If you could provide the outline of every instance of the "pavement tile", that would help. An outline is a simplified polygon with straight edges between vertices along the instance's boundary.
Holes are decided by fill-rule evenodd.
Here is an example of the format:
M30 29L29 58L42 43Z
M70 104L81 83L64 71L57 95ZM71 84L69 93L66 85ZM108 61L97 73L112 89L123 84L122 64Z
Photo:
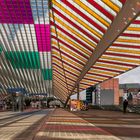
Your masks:
M32 140L30 139L37 140L85 140L83 139L90 140L140 140L140 115L130 113L126 114L124 114L121 112L108 111L94 110L71 112L68 110L57 108L48 115L49 114L38 114L28 118L20 120L15 123L9 124L8 126L0 128L0 140Z

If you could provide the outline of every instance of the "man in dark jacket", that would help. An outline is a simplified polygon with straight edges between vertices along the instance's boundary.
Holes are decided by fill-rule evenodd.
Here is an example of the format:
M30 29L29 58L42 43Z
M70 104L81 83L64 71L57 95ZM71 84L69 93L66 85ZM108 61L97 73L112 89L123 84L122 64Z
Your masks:
M126 113L126 111L128 104L128 100L126 98L123 102L123 112Z

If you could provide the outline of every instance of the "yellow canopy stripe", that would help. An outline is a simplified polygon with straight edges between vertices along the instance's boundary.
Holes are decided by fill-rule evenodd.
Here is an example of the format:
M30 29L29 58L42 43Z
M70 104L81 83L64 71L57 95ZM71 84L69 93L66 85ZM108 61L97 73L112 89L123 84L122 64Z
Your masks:
M128 27L126 31L128 30L129 31L140 31L140 28L136 27Z
M133 55L137 54L140 54L140 50L129 50L116 48L109 48L108 51L112 51L116 52L120 53L119 52L126 53L135 54Z
M68 30L77 36L82 40L89 44L90 45L94 48L97 46L92 42L80 34L72 28L65 23L63 22L65 21L62 21L58 18L55 16L54 17L55 21L56 21L66 28ZM52 18L52 13L51 16Z
M56 1L57 0L52 0L52 3L62 10L63 12L67 14L72 18L83 26L87 29L92 33L94 34L101 39L102 37L102 35L96 31L94 30L85 23L83 21L73 14L71 13L73 12L70 12Z
M74 64L72 65L79 67L81 70L83 67L83 66L77 62L74 61L67 57L63 55L62 54L63 61L65 61L70 64ZM54 50L52 52L52 56L54 54L58 56L59 59L60 57L59 56L59 52L58 52Z
M85 64L86 60L82 58L84 57L82 57L76 53L75 53L72 51L68 49L67 48L67 47L60 45L61 51L65 52L69 52L68 53L72 55L70 56L73 56L77 58L83 62L84 62ZM51 41L52 45L57 45L57 42L53 41Z
M99 15L92 10L84 4L79 0L72 0L81 7L90 14L94 17L100 22L106 26L107 27L109 27L110 24L106 21Z
M90 74L86 74L85 77L86 78L93 79L101 81L107 79L105 77L101 77ZM93 74L94 74L94 73L93 72Z
M140 40L136 40L124 39L119 38L115 41L120 42L133 43L140 43Z
M90 52L85 49L81 47L71 40L65 36L63 35L59 32L57 32L58 37L59 37L66 41L70 44L71 44L71 47L73 44L73 48L74 47L78 50L80 50L86 54L91 55L91 52ZM51 29L51 32L55 33L55 29Z
M113 10L118 13L120 10L120 8L112 2L110 1L112 0L101 0Z
M130 58L131 59L126 58L128 59L122 58L111 57L105 56L100 57L103 59L112 60L114 60L128 63L140 64L140 61L138 60L134 60Z
M113 76L115 74L111 72L101 71L103 70L99 71L101 70L92 69L92 70L89 71L92 72L94 75L94 73L97 74L105 75L109 75Z
M99 63L96 63L95 66L99 66L103 67L116 69L121 70L129 70L129 68L120 66L113 65L105 64L101 63L103 64Z

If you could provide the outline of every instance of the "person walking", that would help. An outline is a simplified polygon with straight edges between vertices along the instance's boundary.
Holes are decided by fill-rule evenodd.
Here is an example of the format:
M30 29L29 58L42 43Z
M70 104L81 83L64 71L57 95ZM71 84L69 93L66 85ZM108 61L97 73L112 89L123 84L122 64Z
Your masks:
M124 99L123 104L123 113L126 113L127 108L128 104L128 100L126 99Z
M126 112L128 104L128 94L126 92L123 97L123 113L127 113Z

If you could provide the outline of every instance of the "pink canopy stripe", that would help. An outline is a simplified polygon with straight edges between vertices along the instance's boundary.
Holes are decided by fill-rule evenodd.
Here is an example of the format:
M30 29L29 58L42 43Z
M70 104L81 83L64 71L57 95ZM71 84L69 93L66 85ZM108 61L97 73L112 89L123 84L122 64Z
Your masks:
M22 1L20 0L11 0L13 1L9 0L0 0L0 23L7 23L22 24L32 24L34 23L31 9L30 2L29 0Z
M50 42L50 25L48 24L35 24L36 35L37 39L38 49L39 52L47 52L51 51Z

